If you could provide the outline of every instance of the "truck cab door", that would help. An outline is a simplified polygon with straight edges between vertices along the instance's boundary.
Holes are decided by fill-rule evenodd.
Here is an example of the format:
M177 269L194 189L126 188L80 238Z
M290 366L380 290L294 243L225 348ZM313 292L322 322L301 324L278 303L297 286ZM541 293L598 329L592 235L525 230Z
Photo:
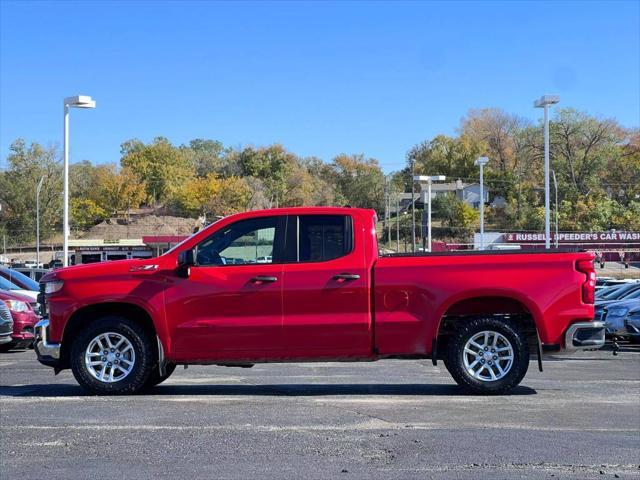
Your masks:
M173 284L164 292L167 320L173 344L172 349L177 359L198 360L269 358L272 353L282 347L282 254L284 243L285 216L268 216L241 220L221 228L199 243L195 249L195 265L191 266L187 278L173 277Z
M288 217L287 230L287 260L283 265L283 288L284 342L287 354L293 358L369 357L372 353L372 314L370 306L370 296L371 274L366 265L363 241L364 227L357 224L357 219L349 215L296 215Z

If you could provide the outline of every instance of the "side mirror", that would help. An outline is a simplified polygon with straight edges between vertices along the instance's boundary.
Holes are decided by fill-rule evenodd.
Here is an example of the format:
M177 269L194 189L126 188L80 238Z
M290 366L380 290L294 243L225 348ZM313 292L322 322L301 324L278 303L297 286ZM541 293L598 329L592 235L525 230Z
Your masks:
M180 252L178 256L178 264L176 270L176 274L181 277L185 278L189 278L189 271L191 266L195 265L194 249L191 249Z

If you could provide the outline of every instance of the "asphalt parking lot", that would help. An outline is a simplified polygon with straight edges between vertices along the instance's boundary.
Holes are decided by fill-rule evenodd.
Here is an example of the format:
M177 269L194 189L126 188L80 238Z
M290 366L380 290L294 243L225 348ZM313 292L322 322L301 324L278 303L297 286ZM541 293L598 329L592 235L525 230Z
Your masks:
M157 478L303 478L307 479L391 478L395 479L640 478L640 348L625 346L616 358L609 351L589 352L546 360L544 373L539 373L533 361L523 384L511 396L485 397L465 395L452 382L441 364L434 368L429 361L383 361L375 363L319 363L258 365L251 369L195 366L182 370L147 395L111 398L84 396L68 370L54 378L52 371L38 364L32 351L13 352L0 356L0 391L1 413L0 478L42 479Z

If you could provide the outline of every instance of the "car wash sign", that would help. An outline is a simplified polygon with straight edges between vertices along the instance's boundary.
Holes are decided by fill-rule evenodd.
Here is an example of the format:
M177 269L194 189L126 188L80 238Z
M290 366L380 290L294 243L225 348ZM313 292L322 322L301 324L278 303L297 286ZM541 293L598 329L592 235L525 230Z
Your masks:
M635 243L640 242L640 232L563 232L557 234L557 239L559 243ZM503 235L505 242L514 243L545 242L545 233L507 233ZM552 234L550 240L555 241L556 235Z

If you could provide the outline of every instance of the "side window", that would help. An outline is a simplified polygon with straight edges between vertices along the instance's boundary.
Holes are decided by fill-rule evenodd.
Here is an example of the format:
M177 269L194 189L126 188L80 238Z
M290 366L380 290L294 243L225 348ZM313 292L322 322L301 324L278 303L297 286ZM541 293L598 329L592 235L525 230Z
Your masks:
M314 262L331 260L348 254L352 249L352 236L351 217L340 215L309 215L298 217L298 262Z
M239 221L219 230L197 246L196 262L198 266L274 263L274 253L276 246L276 233L280 217L264 217Z

